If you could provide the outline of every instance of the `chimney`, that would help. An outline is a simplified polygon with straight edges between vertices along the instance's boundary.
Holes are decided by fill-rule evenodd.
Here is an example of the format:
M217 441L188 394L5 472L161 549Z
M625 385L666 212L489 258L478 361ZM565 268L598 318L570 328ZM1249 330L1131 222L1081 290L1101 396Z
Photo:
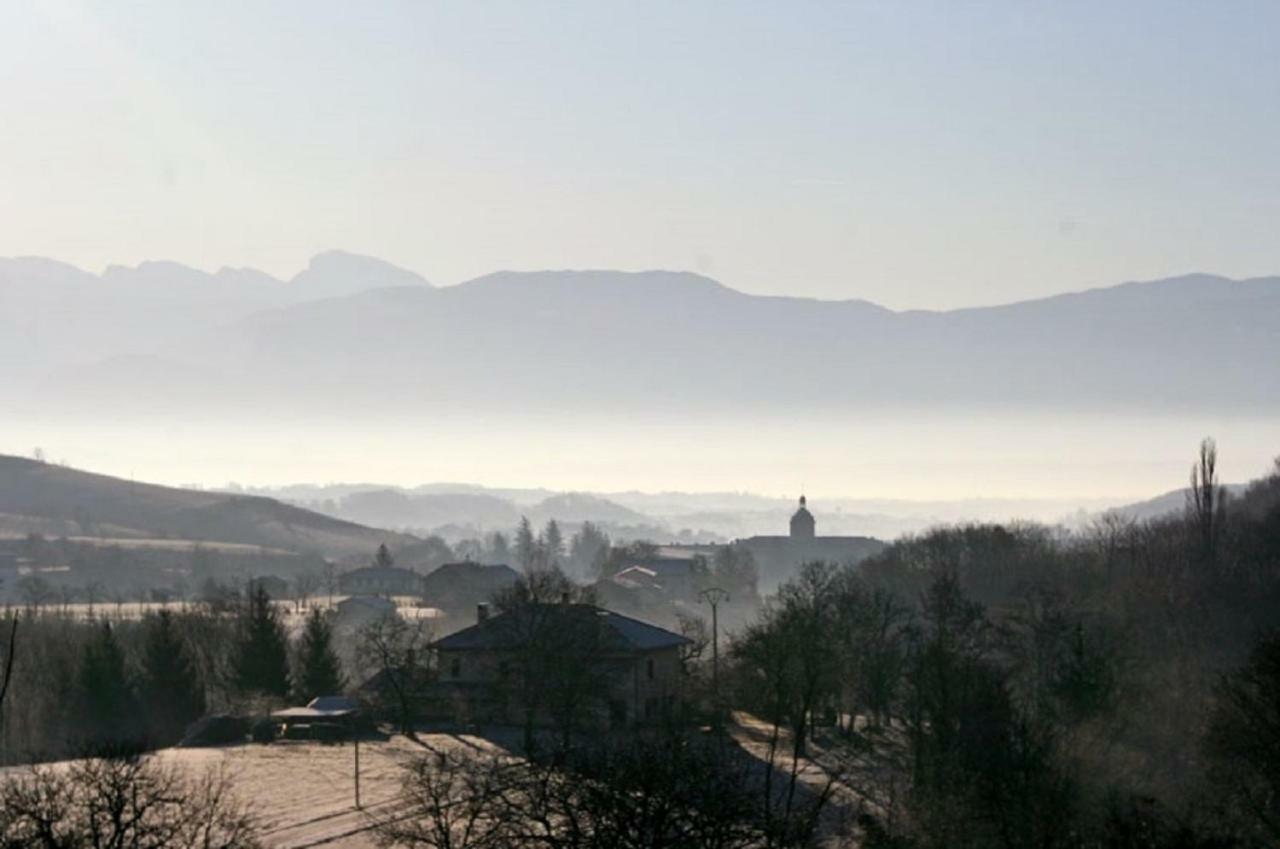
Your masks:
M477 623L483 623L489 618L489 603L481 603L477 604Z

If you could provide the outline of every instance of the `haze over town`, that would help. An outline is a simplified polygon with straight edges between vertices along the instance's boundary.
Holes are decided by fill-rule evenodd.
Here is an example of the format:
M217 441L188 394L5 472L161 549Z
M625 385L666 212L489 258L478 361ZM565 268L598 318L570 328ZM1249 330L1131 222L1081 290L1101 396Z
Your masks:
M1273 2L656 2L102 3L39 0L0 7L0 846L423 849L1263 849L1280 845L1280 167L1280 5Z

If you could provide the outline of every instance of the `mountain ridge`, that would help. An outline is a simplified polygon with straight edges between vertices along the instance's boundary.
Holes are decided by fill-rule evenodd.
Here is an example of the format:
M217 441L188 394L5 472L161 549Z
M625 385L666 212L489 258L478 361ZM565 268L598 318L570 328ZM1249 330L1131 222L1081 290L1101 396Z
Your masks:
M609 281L605 278L661 278L681 279L743 298L826 304L853 304L867 306L891 315L946 315L1024 306L1117 292L1160 289L1164 294L1192 283L1241 288L1256 284L1280 285L1280 274L1233 278L1199 270L1161 278L1135 279L1008 301L969 305L943 309L917 308L896 309L860 297L826 298L769 293L761 294L748 293L700 273L676 269L621 270L604 268L500 269L448 285L433 285L419 273L374 256L330 248L314 255L303 269L284 279L251 266L221 266L212 273L172 259L143 260L135 265L110 263L100 275L59 259L36 255L0 256L0 286L6 282L6 267L18 266L55 268L81 277L103 279L162 270L214 280L219 277L250 277L286 286L304 281L312 274L356 271L364 274L376 269L404 282L392 285L354 286L346 294L354 295L379 288L422 287L442 291L514 282L537 285L541 279L565 277Z
M1230 279L1203 274L1129 283L1004 305L937 312L890 310L858 299L837 301L746 294L694 273L590 271L499 272L441 288L381 260L334 252L318 255L299 276L315 283L264 285L259 272L229 272L226 285L204 273L156 262L103 277L127 281L128 298L56 263L0 261L0 378L61 411L112 408L123 398L157 414L178 396L188 414L238 414L246 406L332 417L391 399L402 415L445 409L486 411L763 410L851 411L888 405L1025 406L1046 409L1127 409L1273 411L1280 406L1280 372L1242 369L1239 364L1280 361L1280 278Z

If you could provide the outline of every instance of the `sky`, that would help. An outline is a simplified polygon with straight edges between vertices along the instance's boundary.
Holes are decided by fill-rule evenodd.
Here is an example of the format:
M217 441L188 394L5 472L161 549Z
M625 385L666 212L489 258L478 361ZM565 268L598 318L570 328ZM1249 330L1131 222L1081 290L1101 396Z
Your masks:
M378 256L447 285L498 269L593 268L696 270L747 292L871 300L895 308L942 308L1002 302L1199 270L1239 277L1280 274L1280 173L1274 153L1280 134L1280 4L1272 2L735 3L639 2L119 3L34 0L0 6L0 256L45 255L97 271L109 264L168 258L198 267L251 266L288 278L320 250L339 248Z

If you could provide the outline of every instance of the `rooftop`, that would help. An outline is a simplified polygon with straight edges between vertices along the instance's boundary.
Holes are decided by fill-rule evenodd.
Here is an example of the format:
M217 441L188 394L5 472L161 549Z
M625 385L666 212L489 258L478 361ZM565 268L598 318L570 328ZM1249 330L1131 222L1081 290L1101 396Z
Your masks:
M350 698L343 696L321 696L314 699L304 707L294 707L272 712L272 716L285 719L304 718L339 718L351 715L358 711L358 705Z
M523 641L522 634L529 632L524 626L535 616L546 616L565 626L581 625L593 621L602 626L614 649L626 651L646 651L683 646L691 641L683 636L637 619L591 605L579 604L535 604L497 615L436 641L433 647L446 650L505 649L518 647Z
M445 563L426 575L425 580L482 578L489 581L498 580L516 580L519 576L511 567L505 564L484 564L469 561L465 562Z

